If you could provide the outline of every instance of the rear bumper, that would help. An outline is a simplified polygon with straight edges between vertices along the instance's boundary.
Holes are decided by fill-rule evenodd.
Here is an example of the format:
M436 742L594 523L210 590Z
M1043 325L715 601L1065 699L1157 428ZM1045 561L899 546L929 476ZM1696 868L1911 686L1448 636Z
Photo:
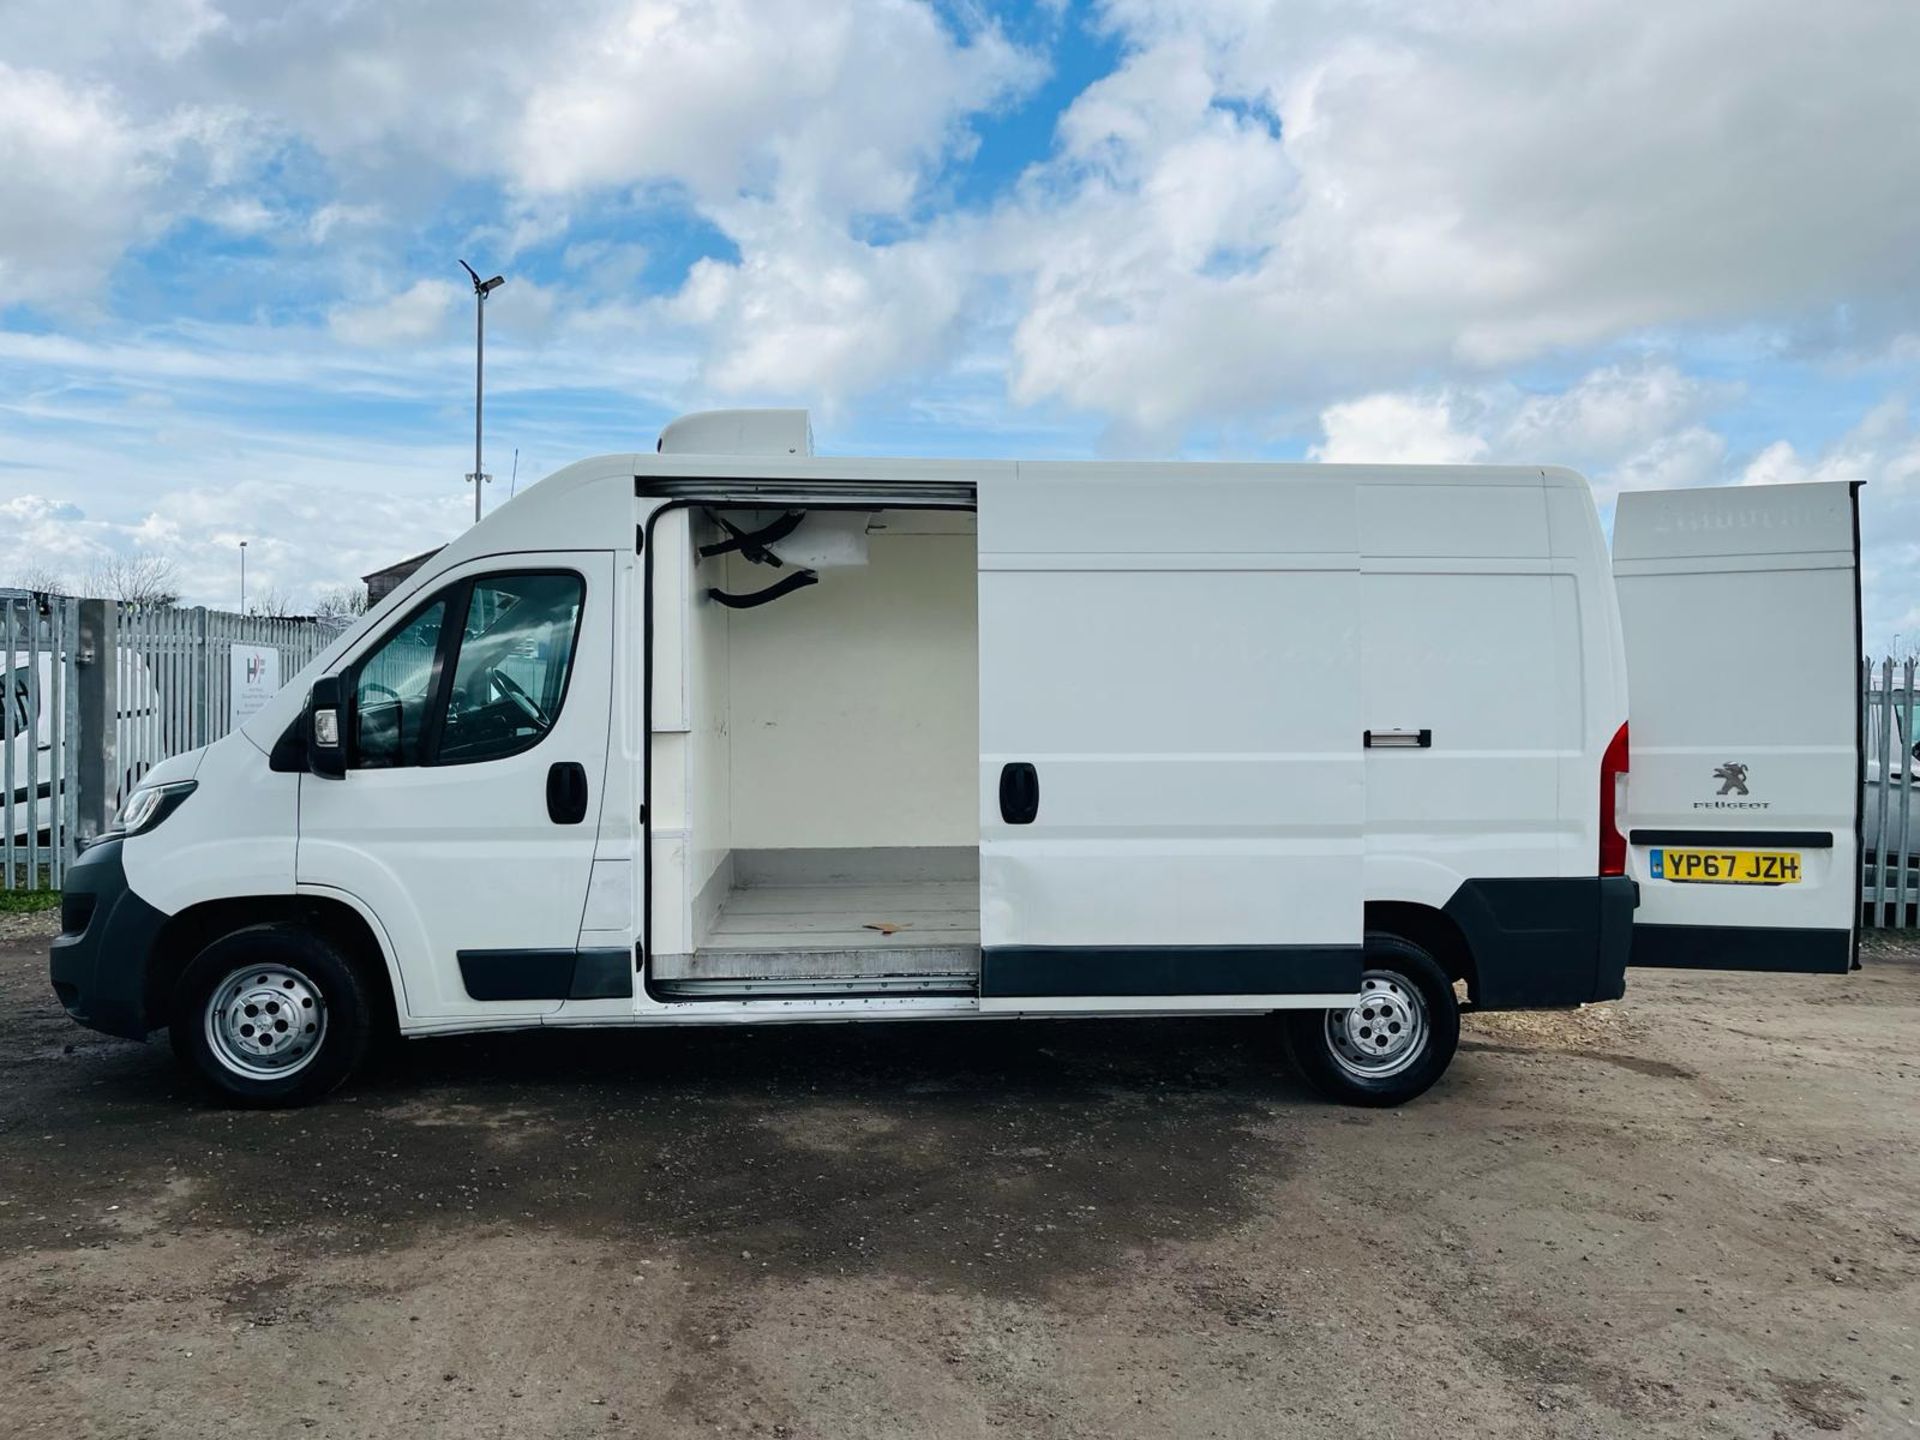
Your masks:
M1642 925L1635 931L1631 964L1641 967L1752 971L1778 973L1844 974L1855 967L1855 932L1843 929L1768 928L1694 925Z
M66 872L62 908L62 932L51 944L49 969L53 988L70 1017L90 1028L125 1038L144 1039L149 1030L147 981L154 944L167 917L131 891L126 879L121 854L124 842L115 838L89 847Z
M1634 934L1633 915L1638 903L1638 885L1632 878L1597 876L1477 880L1465 882L1444 909L1464 935L1474 960L1473 1004L1480 1009L1556 1008L1619 998L1625 991L1625 974Z

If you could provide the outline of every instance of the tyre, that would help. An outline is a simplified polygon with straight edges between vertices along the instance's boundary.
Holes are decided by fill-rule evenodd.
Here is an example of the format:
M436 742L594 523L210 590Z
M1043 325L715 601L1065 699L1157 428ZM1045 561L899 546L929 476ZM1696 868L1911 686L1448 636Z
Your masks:
M337 1087L362 1062L371 1041L374 1012L364 979L335 945L309 930L291 924L267 923L242 928L212 941L186 967L176 985L170 1019L170 1036L175 1052L224 1103L247 1107L293 1107L314 1101Z
M1371 932L1365 936L1363 1003L1350 1009L1290 1011L1283 1016L1288 1047L1297 1070L1320 1094L1343 1103L1381 1107L1399 1105L1423 1093L1443 1075L1457 1050L1460 1016L1452 984L1434 958L1421 946L1395 935Z

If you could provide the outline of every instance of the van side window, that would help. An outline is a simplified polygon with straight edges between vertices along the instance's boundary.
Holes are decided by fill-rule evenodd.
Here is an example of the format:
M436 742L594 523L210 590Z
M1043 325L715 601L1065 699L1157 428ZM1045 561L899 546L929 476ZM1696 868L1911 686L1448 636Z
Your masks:
M535 746L557 720L566 693L584 594L584 581L570 572L484 577L472 583L435 759L440 764L475 763L504 757Z
M391 636L359 666L355 678L354 705L355 730L354 763L361 768L387 768L420 764L424 756L424 732L435 689L436 659L448 601L439 598Z

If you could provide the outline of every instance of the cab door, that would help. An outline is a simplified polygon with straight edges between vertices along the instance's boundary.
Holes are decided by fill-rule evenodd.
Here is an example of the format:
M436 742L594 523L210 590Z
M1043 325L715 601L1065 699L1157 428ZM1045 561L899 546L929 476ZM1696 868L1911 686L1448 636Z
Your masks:
M1641 886L1630 964L1641 966L1842 973L1856 962L1860 878L1859 811L1862 783L1857 485L1840 482L1623 494L1615 516L1614 561L1628 672L1630 763L1625 810L1630 872Z
M296 874L300 888L343 891L373 913L399 960L408 1012L414 1019L517 1020L550 1013L579 992L576 965L604 786L612 684L613 564L607 551L489 557L451 570L381 631L373 632L343 667L349 766L343 779L302 774Z
M1225 1009L1344 1003L1358 990L1362 933L1361 838L1364 806L1356 524L1352 486L1282 477L1251 467L1027 464L983 476L978 495L982 1008L991 1011Z

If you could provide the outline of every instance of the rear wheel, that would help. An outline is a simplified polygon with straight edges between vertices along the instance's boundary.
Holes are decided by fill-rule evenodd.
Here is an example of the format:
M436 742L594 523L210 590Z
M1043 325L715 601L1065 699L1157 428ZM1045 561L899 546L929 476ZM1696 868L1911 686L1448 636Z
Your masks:
M1458 1045L1459 1013L1452 983L1427 950L1398 936L1372 932L1366 936L1361 1003L1342 1010L1289 1012L1284 1018L1288 1045L1297 1069L1316 1089L1331 1099L1368 1106L1394 1106L1414 1098L1434 1084L1450 1064Z
M328 940L294 925L269 923L247 927L212 941L186 966L175 989L169 1034L175 1051L224 1102L249 1107L287 1107L308 1103L331 1091L357 1067L367 1051L372 1031L372 1010L363 980L345 956Z

